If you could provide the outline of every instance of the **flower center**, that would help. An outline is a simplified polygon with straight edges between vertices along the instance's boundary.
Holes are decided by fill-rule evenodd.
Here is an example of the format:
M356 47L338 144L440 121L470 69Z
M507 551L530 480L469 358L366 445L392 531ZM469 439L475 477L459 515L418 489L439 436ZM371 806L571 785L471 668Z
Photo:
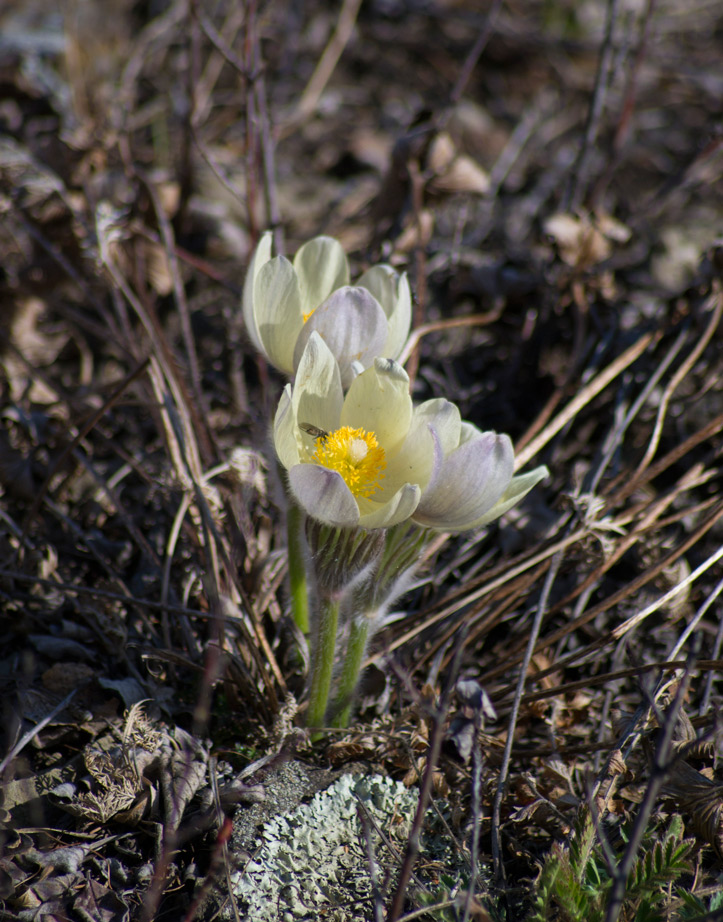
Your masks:
M360 428L354 429L348 426L344 426L318 440L312 459L325 467L339 472L354 496L370 497L380 489L380 482L383 478L386 465L384 449L378 444L375 434Z

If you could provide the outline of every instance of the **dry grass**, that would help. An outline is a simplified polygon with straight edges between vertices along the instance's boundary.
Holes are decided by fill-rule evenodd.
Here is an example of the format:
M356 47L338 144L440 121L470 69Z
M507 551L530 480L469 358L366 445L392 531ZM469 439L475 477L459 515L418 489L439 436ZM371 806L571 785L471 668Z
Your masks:
M190 918L235 859L225 846L234 803L257 800L265 768L284 757L341 764L363 758L452 807L452 832L474 866L493 863L495 912L521 919L542 860L592 804L602 838L635 821L644 829L680 811L695 842L694 893L717 887L723 830L718 748L720 735L723 373L720 233L723 225L718 4L652 2L642 9L594 3L424 4L405 2L291 5L67 2L60 16L33 2L11 4L0 15L0 383L0 517L5 836L0 878L3 919L42 909L54 918ZM286 599L282 494L267 431L283 381L250 349L239 314L239 293L249 252L267 225L289 251L318 232L339 236L357 270L384 257L411 274L418 332L409 361L417 399L447 396L477 425L511 433L522 465L547 463L553 475L497 526L433 545L417 585L375 642L356 728L313 748L294 724L304 691L304 648L291 623ZM453 693L459 677L477 679L497 711L492 721ZM404 912L403 887L385 903L389 920ZM619 904L620 876L606 918L627 918Z

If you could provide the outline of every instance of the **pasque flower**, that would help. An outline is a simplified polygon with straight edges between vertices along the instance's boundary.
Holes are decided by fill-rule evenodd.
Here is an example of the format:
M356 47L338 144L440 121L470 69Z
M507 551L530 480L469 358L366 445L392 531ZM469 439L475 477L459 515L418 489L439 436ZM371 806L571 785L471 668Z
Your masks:
M406 276L398 274L388 265L374 266L365 272L354 287L349 284L349 266L341 244L327 236L316 237L302 246L291 261L282 256L272 257L272 235L268 231L261 238L253 255L244 284L242 303L244 319L253 343L276 368L290 375L295 373L307 342L314 331L318 332L338 362L344 387L348 387L357 370L371 365L375 357L382 355L394 357L399 355L408 336L411 320L411 295Z
M274 422L274 440L277 453L288 474L290 488L297 502L309 516L336 527L387 528L409 519L420 525L445 531L462 531L483 525L503 514L548 473L545 466L515 478L513 449L509 436L483 431L461 420L458 408L446 399L432 399L413 407L407 374L394 359L378 358L352 381L345 395L339 366L331 350L318 333L313 330L301 355L294 385L288 385L282 395Z

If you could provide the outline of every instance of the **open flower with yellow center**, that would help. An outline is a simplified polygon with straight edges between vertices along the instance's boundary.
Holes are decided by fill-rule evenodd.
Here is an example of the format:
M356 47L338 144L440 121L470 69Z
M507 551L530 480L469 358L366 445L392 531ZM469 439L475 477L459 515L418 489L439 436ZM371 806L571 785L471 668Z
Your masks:
M349 385L357 369L369 367L378 355L398 357L408 337L411 321L411 295L406 275L400 276L388 265L374 266L364 273L354 287L349 285L349 268L342 246L332 238L324 236L316 237L302 246L291 261L282 256L272 257L272 235L268 232L261 237L250 263L244 285L242 303L244 319L253 343L276 368L290 375L295 373L307 342L314 331L318 332L338 361L344 386Z
M311 517L337 527L387 528L410 518L421 525L446 531L463 531L492 521L521 499L548 471L543 466L523 476L513 477L514 459L510 437L480 430L461 419L457 406L444 399L433 399L414 407L410 396L408 375L395 360L379 358L353 380L345 396L339 367L330 349L317 333L311 334L299 364L294 386L286 385L274 420L274 440L277 453L288 474L290 487L297 502Z

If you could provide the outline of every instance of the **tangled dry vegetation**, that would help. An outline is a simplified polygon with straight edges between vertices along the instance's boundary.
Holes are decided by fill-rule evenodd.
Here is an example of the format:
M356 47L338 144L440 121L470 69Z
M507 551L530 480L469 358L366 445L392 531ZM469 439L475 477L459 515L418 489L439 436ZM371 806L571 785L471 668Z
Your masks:
M233 812L274 797L273 768L284 760L339 768L352 761L413 785L444 815L470 874L422 895L407 886L416 859L413 835L387 890L338 918L397 918L426 902L429 919L719 918L723 823L720 767L723 354L721 347L722 185L720 5L702 0L474 3L350 0L339 3L66 0L62 5L10 1L0 15L0 383L0 604L2 611L3 809L0 914L4 919L199 919L240 858L229 844ZM552 477L488 531L434 545L416 584L375 642L355 727L312 746L297 726L305 679L305 648L288 615L280 484L267 433L282 381L251 351L240 317L239 293L249 252L265 227L283 229L289 251L318 232L338 236L359 270L382 257L410 274L419 336L409 363L416 399L447 395L477 425L511 433L521 464L548 464Z

